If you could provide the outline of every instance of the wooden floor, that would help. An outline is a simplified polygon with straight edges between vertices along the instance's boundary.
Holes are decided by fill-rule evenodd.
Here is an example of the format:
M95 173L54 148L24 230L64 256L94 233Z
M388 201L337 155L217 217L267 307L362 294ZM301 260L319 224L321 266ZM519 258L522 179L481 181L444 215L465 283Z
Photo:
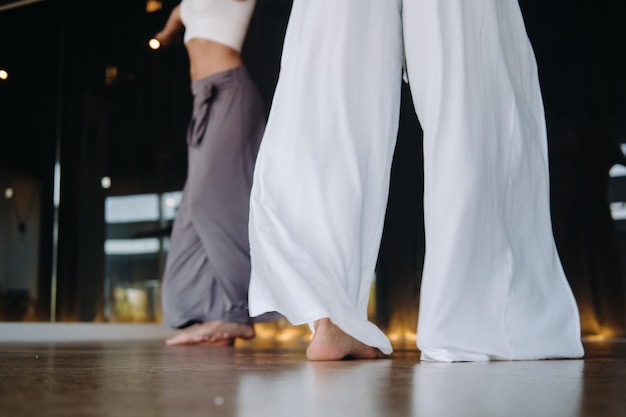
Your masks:
M584 360L472 363L422 363L415 349L397 350L390 359L373 361L307 362L302 346L239 345L233 348L167 347L160 341L125 341L54 343L0 343L0 417L91 416L141 416L308 417L382 417L397 416L448 417L626 416L626 340L585 342L587 354Z

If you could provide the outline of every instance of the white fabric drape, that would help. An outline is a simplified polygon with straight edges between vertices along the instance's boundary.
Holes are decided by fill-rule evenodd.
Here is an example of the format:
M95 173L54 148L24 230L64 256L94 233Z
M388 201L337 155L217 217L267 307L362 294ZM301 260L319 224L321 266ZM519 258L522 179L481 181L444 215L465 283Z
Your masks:
M294 324L310 323L325 316L361 342L391 353L389 339L367 319L368 296L380 242L387 199L391 163L397 132L404 55L417 114L424 130L426 258L422 282L417 342L424 360L447 361L576 357L583 355L577 307L556 252L550 220L546 136L543 109L535 60L516 0L295 0L286 36L280 76L256 167L251 199L250 233L252 272L249 301L251 316L278 310Z

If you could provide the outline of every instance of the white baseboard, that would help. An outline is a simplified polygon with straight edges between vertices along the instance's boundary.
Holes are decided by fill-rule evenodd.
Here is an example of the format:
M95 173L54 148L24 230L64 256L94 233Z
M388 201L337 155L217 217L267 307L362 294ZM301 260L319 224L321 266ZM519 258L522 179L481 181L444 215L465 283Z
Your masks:
M176 334L175 330L168 328L161 324L109 323L0 323L0 343L15 342L72 342L150 340L164 340Z

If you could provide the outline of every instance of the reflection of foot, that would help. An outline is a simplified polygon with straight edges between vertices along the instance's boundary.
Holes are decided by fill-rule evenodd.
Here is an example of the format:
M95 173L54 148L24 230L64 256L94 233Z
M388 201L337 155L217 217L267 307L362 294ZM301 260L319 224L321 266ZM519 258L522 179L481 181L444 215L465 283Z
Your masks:
M315 333L306 353L308 359L314 361L326 361L348 359L379 359L384 357L384 354L376 348L364 344L344 332L327 318L323 318L314 323Z
M166 340L166 345L186 345L199 344L218 347L225 346L232 346L236 338L251 339L256 335L253 326L249 324L226 322L215 320L193 325L185 329L173 338Z

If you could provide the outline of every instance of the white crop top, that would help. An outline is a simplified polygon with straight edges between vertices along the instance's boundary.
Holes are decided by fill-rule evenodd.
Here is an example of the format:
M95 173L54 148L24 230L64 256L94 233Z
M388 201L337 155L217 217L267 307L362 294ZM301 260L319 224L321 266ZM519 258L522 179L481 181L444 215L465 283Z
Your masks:
M202 38L225 44L240 53L244 42L250 20L257 0L246 0L242 1L232 0L182 0L180 4L180 15L185 28L184 43L193 38Z

